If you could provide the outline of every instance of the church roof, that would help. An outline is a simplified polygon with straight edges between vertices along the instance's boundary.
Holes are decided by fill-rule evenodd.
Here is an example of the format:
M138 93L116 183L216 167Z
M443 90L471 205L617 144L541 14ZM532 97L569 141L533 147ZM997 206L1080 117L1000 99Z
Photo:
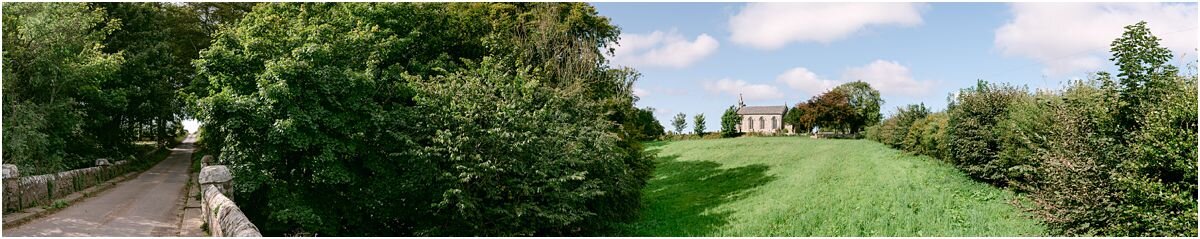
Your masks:
M786 110L786 106L746 106L740 108L737 112L737 114L742 115L782 115Z

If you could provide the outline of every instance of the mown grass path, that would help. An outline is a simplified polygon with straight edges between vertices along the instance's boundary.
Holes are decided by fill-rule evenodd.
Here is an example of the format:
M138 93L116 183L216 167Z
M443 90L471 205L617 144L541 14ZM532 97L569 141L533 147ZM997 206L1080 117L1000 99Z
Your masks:
M619 234L629 236L1015 236L1044 235L1044 227L1011 203L1018 202L1014 193L971 180L950 165L924 156L911 156L872 141L854 140L811 139L804 137L759 137L712 140L698 140L648 144L648 150L658 154L655 177L649 182L643 197L644 208L638 221L625 226Z

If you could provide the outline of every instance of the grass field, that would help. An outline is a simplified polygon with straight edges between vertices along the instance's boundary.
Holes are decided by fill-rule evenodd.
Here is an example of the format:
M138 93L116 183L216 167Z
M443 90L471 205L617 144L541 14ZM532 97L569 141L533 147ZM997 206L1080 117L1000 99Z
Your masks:
M649 182L643 197L644 208L639 220L622 228L619 234L627 236L1014 236L1045 235L1043 226L1012 204L1020 202L1013 193L971 180L948 164L923 156L911 156L872 141L854 140L810 139L805 137L759 137L650 143L647 148L658 155L655 177Z

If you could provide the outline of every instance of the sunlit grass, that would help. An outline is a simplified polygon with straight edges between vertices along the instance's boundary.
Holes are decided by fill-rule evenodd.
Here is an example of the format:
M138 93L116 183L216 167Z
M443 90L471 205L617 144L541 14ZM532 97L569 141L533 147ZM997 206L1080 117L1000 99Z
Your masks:
M761 137L712 140L696 140L648 144L649 151L658 153L656 174L645 190L642 214L639 220L623 228L619 235L638 236L1011 236L1044 235L1044 226L1012 205L1016 197L1013 193L971 180L950 165L922 156L911 156L872 141L816 139L801 137Z

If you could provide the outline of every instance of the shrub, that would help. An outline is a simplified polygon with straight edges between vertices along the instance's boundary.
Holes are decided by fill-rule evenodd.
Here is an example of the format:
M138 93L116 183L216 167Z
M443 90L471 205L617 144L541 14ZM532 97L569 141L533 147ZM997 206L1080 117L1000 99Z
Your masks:
M999 146L994 165L1001 172L997 179L1011 185L1015 189L1022 191L1029 191L1036 177L1035 170L1038 166L1038 159L1045 149L1048 133L1055 129L1054 120L1045 105L1060 101L1059 96L1049 93L1043 93L1036 96L1026 95L1020 95L1011 100L1007 113L996 125L994 129Z
M658 120L653 116L654 108L647 107L639 109L637 108L632 109L631 121L625 126L630 128L631 134L635 134L635 138L644 141L653 140L661 137L664 133L664 128Z
M921 117L912 122L909 127L908 126L905 135L902 141L901 146L902 150L907 150L917 154L926 154L925 150L919 146L923 145L922 140L923 129L925 128L926 121L926 117Z
M1108 235L1175 236L1197 234L1197 167L1197 85L1194 77L1178 77L1165 86L1172 89L1148 99L1156 104L1138 110L1143 116L1138 118L1140 130L1131 134L1128 143L1129 157L1119 161L1115 175L1117 184L1124 192L1123 202L1119 208L1123 218L1122 222L1113 226L1115 232Z
M1075 82L1065 91L1061 103L1049 102L1044 108L1054 124L1053 130L1046 131L1045 152L1040 154L1036 170L1038 177L1030 196L1037 209L1036 213L1045 221L1052 234L1061 235L1108 235L1106 227L1114 224L1117 219L1116 209L1120 202L1119 190L1114 187L1112 179L1112 163L1122 157L1123 147L1114 139L1098 133L1113 119L1110 113L1113 108L1106 99L1115 95L1115 91L1106 91L1088 82Z
M889 144L894 147L901 149L908 149L905 145L905 140L908 136L913 123L924 118L929 112L927 108L923 104L911 104L904 107L898 107L894 117L895 121L890 131L889 129L890 135L886 137L889 139Z
M990 84L981 80L973 87L960 91L956 99L950 103L948 108L949 118L949 134L951 143L949 160L970 176L997 185L1005 185L1005 173L1008 165L1002 164L998 159L1001 145L995 127L1008 113L1009 106L1013 100L1027 94L1024 89L1005 84L998 85Z
M948 122L947 114L942 111L937 113L929 114L925 119L924 126L921 130L920 148L922 153L929 156L940 159L945 159L948 154L948 149L949 145L947 132Z

